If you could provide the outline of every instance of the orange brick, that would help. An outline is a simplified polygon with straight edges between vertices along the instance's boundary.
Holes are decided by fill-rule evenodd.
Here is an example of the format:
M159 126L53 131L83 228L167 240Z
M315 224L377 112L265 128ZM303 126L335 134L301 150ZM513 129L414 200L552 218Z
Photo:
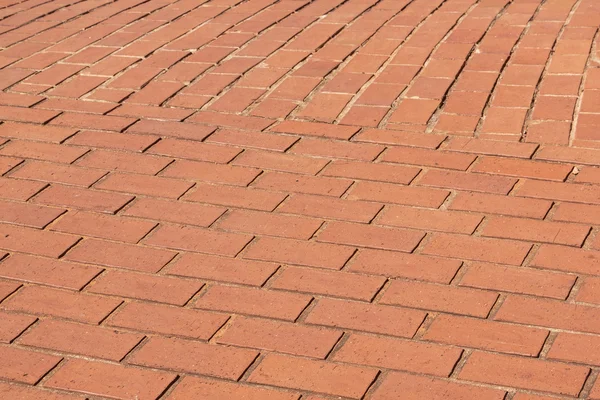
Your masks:
M568 176L571 171L572 167L568 165L563 165L526 160L512 159L496 157L480 157L472 170L474 172L480 172L494 174L549 180L562 181Z
M377 219L378 224L404 227L424 230L471 234L483 219L483 217L474 214L466 213L424 209L410 207L398 206L393 205L386 207L381 215Z
M116 398L131 397L140 399L151 399L161 395L176 378L175 374L145 369L134 368L117 364L112 364L81 359L70 359L48 380L43 385L47 387Z
M247 368L257 356L258 352L250 350L216 345L183 339L159 337L153 337L128 360L132 364L141 365L155 368L172 369L234 380L238 380ZM200 358L203 362L199 363Z
M70 164L87 152L87 150L79 147L69 146L50 143L21 141L11 141L0 149L0 155L24 158L36 159L61 163Z
M360 130L358 127L335 125L320 123L293 121L285 121L270 129L271 131L275 132L308 136L313 136L347 140Z
M220 129L219 131L210 136L207 140L207 142L226 144L237 146L241 146L249 148L253 148L276 151L284 151L294 144L299 139L294 136L287 136L268 133L239 131L227 129Z
M30 286L24 288L9 299L3 302L3 308L10 310L36 314L50 315L87 323L92 323L97 324L115 309L122 301L94 295L85 294L37 286Z
M438 134L424 135L420 133L405 131L392 131L380 129L368 129L358 134L355 139L359 142L372 142L380 144L382 143L405 146L410 146L429 149L436 149L446 138L446 136Z
M45 142L60 143L77 132L78 131L74 129L57 127L26 124L9 122L4 122L0 127L0 137L40 141Z
M472 164L476 157L472 155L464 154L459 154L434 150L398 146L388 148L381 158L382 161L423 166L427 166L450 169L465 170Z
M325 177L320 177L274 172L265 172L260 177L253 185L258 188L320 195L339 197L350 187L351 181L347 179L341 179Z
M531 266L568 272L575 272L596 275L600 273L600 251L594 251L575 248L571 248L555 245L542 245L531 262Z
M240 153L240 149L216 145L200 142L170 138L165 138L152 146L147 153L180 158L220 163L227 163Z
M521 186L517 190L516 195L523 197L528 197L546 199L557 201L558 200L583 203L600 204L600 187L580 184L564 183L530 180L525 180Z
M41 321L19 338L19 343L23 345L88 356L101 358L115 361L119 361L134 347L143 339L143 335L117 331L101 327L49 319Z
M570 203L565 203L563 202L558 205L552 217L553 220L558 221L576 222L592 224L596 225L600 224L600 205L594 205Z
M34 384L61 361L61 357L5 346L0 346L0 357L5 361L0 368L0 376L4 379L31 384Z
M254 242L243 255L244 258L309 266L321 268L334 269L340 269L352 255L355 250L351 247L322 243L297 241L286 239L263 237Z
M105 171L83 168L73 165L67 165L31 160L29 160L10 174L13 177L40 181L45 183L47 182L86 187L88 187L105 175Z
M98 115L74 113L65 112L51 121L50 125L81 128L86 129L96 129L121 132L135 122L136 122L136 118L105 115Z
M0 343L9 343L18 336L37 320L35 317L26 315L16 314L0 311ZM0 387L0 394L2 393L2 389Z
M528 254L532 246L526 243L501 239L484 238L459 235L436 233L431 236L423 249L424 254L481 261L492 262L515 265L520 265Z
M80 290L84 286L102 271L100 268L58 260L31 256L23 254L15 253L0 263L0 276L21 281L36 283L76 290Z
M384 183L366 182L362 181L355 184L349 192L346 199L351 200L362 200L425 207L437 208L443 203L448 196L450 192L446 190L434 189L418 187L408 187Z
M317 236L317 241L366 247L412 252L424 237L423 233L415 231L403 229L395 229L362 224L355 224L343 222L329 222L321 232Z
M156 226L155 222L145 221L119 216L119 217L102 214L97 214L78 211L68 212L50 228L55 231L85 236L89 236L125 242L136 243Z
M208 340L227 320L228 316L222 314L199 310L176 307L145 302L128 302L107 320L106 325L125 328L131 330L186 337L197 339Z
M104 179L95 185L96 188L113 191L146 195L176 199L193 186L193 183L181 180L164 178L164 177L130 174L115 172L110 174Z
M598 365L600 358L600 340L597 336L573 334L564 332L559 332L548 353L547 358L552 359L570 362L574 362L591 365Z
M78 241L79 237L71 235L62 234L6 224L0 224L0 248L23 252L27 252L50 257L58 257Z
M372 400L389 400L401 398L404 400L419 400L424 398L428 398L432 399L436 398L441 399L445 398L455 400L485 399L490 400L504 400L505 392L501 390L494 389L448 381L427 377L398 372L392 372L385 377L381 384L374 392L372 396Z
M127 133L150 134L158 136L162 136L201 141L215 131L215 127L208 127L196 124L175 122L171 121L164 121L148 120L144 119L139 121L127 129Z
M2 175L14 168L16 166L20 164L24 160L17 158L0 156L0 175ZM0 139L0 143L3 143L3 140Z
M357 222L370 222L383 206L375 203L326 198L321 196L311 195L295 194L287 198L277 209L278 212L303 215L315 217L336 219Z
M77 161L76 165L89 168L97 168L105 170L125 171L130 172L153 175L165 168L172 160L165 157L158 157L145 154L141 154L126 152L118 152L103 150L94 150L81 159Z
M242 210L233 210L220 219L216 226L217 227L225 230L246 232L261 235L268 235L285 237L299 239L309 239L321 225L322 221L316 219L252 211Z
M600 333L600 310L596 307L587 306L579 304L570 304L563 301L538 298L533 298L521 296L509 296L502 305L494 318L496 320L561 329L583 332L595 333L596 334Z
M538 221L527 219L504 217L490 217L482 230L482 236L505 238L559 244L580 247L590 231L590 226L579 225L567 223L543 221Z
M129 151L142 152L158 140L158 136L148 135L139 135L131 133L120 133L96 131L81 131L67 141L69 144L100 148L104 148Z
M37 196L32 202L36 203L55 206L64 206L91 211L111 213L115 212L133 199L132 196L117 193L113 193L58 185L52 185Z
M410 338L414 335L424 319L426 314L422 311L354 302L342 300L322 298L310 312L305 320L306 323L343 328ZM390 325L389 321L396 321Z
M459 192L449 206L449 210L460 210L493 214L508 215L518 217L522 217L543 219L552 205L551 201L531 199L515 197L480 193L464 192Z
M5 199L14 200L26 201L34 195L42 190L47 185L36 182L32 182L25 180L4 178L0 177L0 197Z
M193 398L199 398L216 399L225 394L234 398L244 398L248 400L258 400L267 398L273 400L297 400L299 395L288 391L278 390L256 386L242 385L239 382L233 383L215 380L211 380L201 377L195 377L187 376L181 381L171 393L169 397L173 400L185 400Z
M600 278L594 277L587 277L583 280L583 284L580 289L577 293L576 297L577 301L585 302L590 303L596 304L600 304L600 297L598 289L600 288Z
M416 177L420 170L416 168L383 164L376 164L347 161L334 161L328 165L321 175L355 179L376 180L393 183L408 184Z
M474 263L468 267L466 273L460 281L460 286L465 286L523 294L561 299L565 299L568 295L575 281L575 276L566 274L556 273L523 267L515 268L502 265L482 263Z
M42 229L51 222L64 213L63 209L39 206L27 203L21 203L5 201L0 200L0 222L5 222L18 225L22 225Z
M523 158L530 158L536 149L538 145L531 143L514 143L510 142L480 139L457 137L453 137L444 148L444 150L479 154L483 154Z
M385 292L380 302L383 304L390 304L431 310L435 310L480 317L485 317L491 309L495 302L498 296L496 293L474 289L418 282L395 280Z
M333 330L299 325L287 322L241 317L236 317L228 326L226 331L215 340L223 344L245 347L268 350L297 355L318 358L325 358L342 335L342 332Z
M545 330L478 319L441 314L437 316L422 338L434 342L439 342L464 347L476 348L498 352L537 357L547 337L549 332Z
M506 195L510 191L517 181L516 179L496 176L492 176L480 174L474 174L461 172L434 170L429 170L419 181L420 185L441 187L446 188L457 189Z
M234 160L233 164L237 165L253 167L293 173L303 173L313 175L320 171L328 162L322 159L299 156L287 154L282 154L275 152L269 152L254 150L246 150Z
M85 239L67 253L64 258L69 260L98 265L148 272L157 272L177 254L170 251L151 248L138 245L125 244L93 239Z
M184 160L178 160L171 164L161 175L165 177L196 180L204 182L221 183L233 185L246 186L256 178L260 174L260 170L254 168L250 168L230 165L214 164L210 163Z
M333 363L328 361L314 360L274 354L268 354L248 378L249 382L317 392L337 396L342 396L357 399L362 397L377 375L375 369Z
M213 185L201 183L197 183L194 188L183 196L183 200L194 201L205 203L220 205L246 208L258 210L271 211L280 203L283 201L286 195L282 193L272 192L263 190L221 185Z
M385 282L384 277L367 276L351 273L336 271L329 271L295 267L287 267L284 271L277 276L272 285L273 288L290 290L311 293L368 301L370 301L381 288Z
M509 386L534 390L538 390L560 394L576 396L581 389L587 377L589 370L588 368L543 360L479 352L475 352L469 357L458 378L479 382L504 386Z
M333 360L357 364L381 367L391 369L408 371L446 377L450 374L462 352L461 349L433 344L416 342L402 339L369 336L360 334L353 334L333 356Z

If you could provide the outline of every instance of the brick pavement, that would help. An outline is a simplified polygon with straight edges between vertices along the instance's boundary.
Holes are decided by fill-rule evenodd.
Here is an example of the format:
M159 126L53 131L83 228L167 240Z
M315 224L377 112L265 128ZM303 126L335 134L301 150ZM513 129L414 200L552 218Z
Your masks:
M81 399L412 400L416 399L501 400L600 399L600 42L600 1L591 0L0 0L0 399Z

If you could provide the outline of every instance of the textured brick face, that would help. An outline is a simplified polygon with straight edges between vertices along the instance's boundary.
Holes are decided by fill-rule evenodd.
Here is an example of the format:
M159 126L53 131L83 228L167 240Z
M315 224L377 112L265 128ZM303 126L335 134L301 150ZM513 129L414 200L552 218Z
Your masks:
M244 400L503 400L600 399L600 139L600 3L596 0L106 0L77 2L0 0L0 399Z

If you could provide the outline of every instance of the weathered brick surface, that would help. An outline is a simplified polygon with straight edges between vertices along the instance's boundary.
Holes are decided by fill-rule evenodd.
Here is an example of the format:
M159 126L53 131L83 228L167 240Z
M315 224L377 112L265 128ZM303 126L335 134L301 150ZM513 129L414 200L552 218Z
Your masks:
M0 0L0 398L27 400L101 398L152 400L223 399L328 400L499 399L534 400L586 398L600 400L600 307L600 56L599 47L600 3L594 0L134 0L66 2L59 0Z

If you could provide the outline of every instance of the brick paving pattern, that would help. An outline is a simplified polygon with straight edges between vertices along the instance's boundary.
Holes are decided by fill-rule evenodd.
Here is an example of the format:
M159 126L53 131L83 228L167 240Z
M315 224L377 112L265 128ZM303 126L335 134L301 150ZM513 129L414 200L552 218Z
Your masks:
M13 400L48 399L371 400L503 400L600 399L600 1L587 0L0 0L0 398Z

